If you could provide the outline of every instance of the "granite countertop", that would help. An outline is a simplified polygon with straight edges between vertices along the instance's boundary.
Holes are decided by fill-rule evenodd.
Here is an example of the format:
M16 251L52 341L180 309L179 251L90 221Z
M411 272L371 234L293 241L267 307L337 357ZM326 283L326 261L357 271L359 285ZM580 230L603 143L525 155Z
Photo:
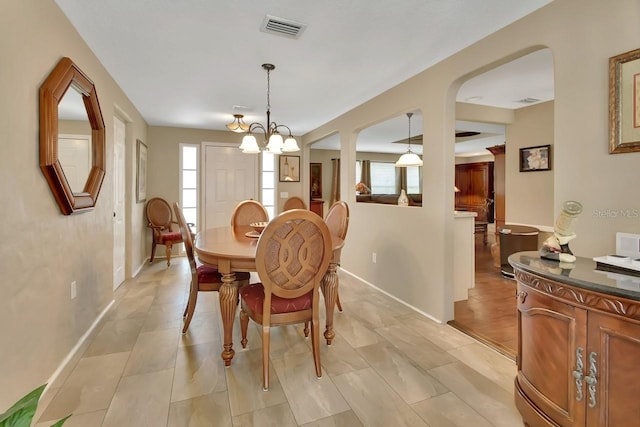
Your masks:
M621 274L596 269L596 262L589 258L577 257L576 263L564 263L557 261L542 259L537 251L517 252L508 257L508 262L515 268L553 280L585 289L640 301L640 277Z

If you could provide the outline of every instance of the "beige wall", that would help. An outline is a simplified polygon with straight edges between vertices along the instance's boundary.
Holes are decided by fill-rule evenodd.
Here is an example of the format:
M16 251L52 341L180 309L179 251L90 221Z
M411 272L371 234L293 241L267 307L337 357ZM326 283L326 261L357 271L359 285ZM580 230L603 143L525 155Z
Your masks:
M505 155L505 184L506 198L505 216L506 222L525 224L536 226L553 227L554 219L554 152L554 102L546 102L541 104L515 110L515 121L506 127L506 133L507 147ZM552 169L548 171L519 172L519 148L551 144L551 151Z
M343 181L342 196L352 205L349 234L342 258L342 267L442 321L453 318L452 289L454 248L451 239L453 223L453 204L454 166L455 94L463 82L496 66L543 47L550 48L554 57L555 79L553 195L553 219L564 199L580 200L586 208L577 225L578 238L572 242L572 250L580 256L591 257L613 251L616 231L637 232L640 219L595 215L606 210L637 209L639 203L620 182L637 182L640 178L639 153L608 155L608 57L639 47L640 39L636 21L640 13L640 4L635 0L621 0L607 4L598 0L557 0L545 7L480 41L377 97L303 136L304 143L311 143L335 132L340 134ZM394 206L354 204L355 191L345 183L353 182L356 133L368 125L417 108L423 111L424 147L424 164L423 207L419 209L404 209ZM370 262L373 250L377 252L377 264ZM519 222L520 218L511 215L509 221Z
M0 407L5 409L21 395L47 381L98 316L113 299L113 238L112 233L113 167L113 118L116 106L131 118L127 133L126 162L132 166L136 138L146 138L146 124L132 105L82 40L53 1L48 0L3 1L0 31L0 54L2 61L0 68L0 134L2 138L2 154L0 158L0 199L3 205L2 248L0 252L0 269L2 273L0 288L0 377ZM66 217L61 214L39 167L38 134L38 88L59 60L63 56L70 57L95 83L106 127L106 175L95 211ZM131 204L132 181L129 174L127 181L127 270L129 274L141 263L140 255L132 256L132 248L140 238L141 210ZM78 295L73 301L70 297L70 281L77 281Z

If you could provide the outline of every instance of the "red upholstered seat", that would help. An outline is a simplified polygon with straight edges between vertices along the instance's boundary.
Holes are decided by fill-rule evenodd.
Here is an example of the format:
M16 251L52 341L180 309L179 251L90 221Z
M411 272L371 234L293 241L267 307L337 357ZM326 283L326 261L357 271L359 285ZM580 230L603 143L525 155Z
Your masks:
M290 299L278 297L277 295L272 295L271 306L271 314L286 313L311 309L312 303L312 291L299 297ZM241 288L239 292L241 297L249 308L261 314L263 313L263 305L265 296L264 292L264 288L261 283L257 283Z
M168 242L178 242L182 240L181 232L177 231L173 231L175 232L168 232L161 235L160 236L160 240L159 244L164 244Z

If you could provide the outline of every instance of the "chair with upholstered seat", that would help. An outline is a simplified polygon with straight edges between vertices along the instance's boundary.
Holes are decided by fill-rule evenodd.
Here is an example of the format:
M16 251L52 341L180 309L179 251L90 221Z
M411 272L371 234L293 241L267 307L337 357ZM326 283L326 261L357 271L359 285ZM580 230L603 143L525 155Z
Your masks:
M306 210L307 208L306 204L302 198L296 196L292 196L287 199L284 204L283 208L283 212L286 211L294 209L304 209Z
M168 202L161 198L152 198L147 202L145 211L147 222L147 226L152 229L152 246L150 259L150 263L153 262L157 245L164 245L166 250L167 267L170 265L172 245L183 242L181 232L173 230L173 224L177 225L177 221L173 221L173 216L171 208Z
M183 315L184 323L182 333L186 333L192 319L195 309L197 300L198 292L213 291L218 291L222 284L221 275L216 268L207 266L200 263L195 259L191 231L177 202L173 205L179 227L184 243L185 250L189 262L191 273L191 279L188 302ZM250 275L249 273L239 272L236 275L236 281L240 281L248 283Z
M231 225L234 233L250 230L250 224L257 222L269 222L269 216L267 211L261 203L255 200L249 199L241 202L235 207L231 217Z
M346 239L349 221L349 208L346 202L342 201L336 201L330 208L325 218L325 222L330 230L331 234L336 236L344 240ZM341 247L332 254L337 265L340 265ZM339 311L343 311L338 293L336 297L336 304Z
M246 348L249 317L262 326L263 390L269 390L269 362L270 326L288 325L310 321L312 332L312 348L316 374L319 379L322 374L319 343L319 288L332 256L332 241L330 232L325 222L317 215L310 211L297 209L282 213L271 221L263 231L259 240L256 253L256 268L261 282L240 288L241 306L240 319L242 338L241 345Z

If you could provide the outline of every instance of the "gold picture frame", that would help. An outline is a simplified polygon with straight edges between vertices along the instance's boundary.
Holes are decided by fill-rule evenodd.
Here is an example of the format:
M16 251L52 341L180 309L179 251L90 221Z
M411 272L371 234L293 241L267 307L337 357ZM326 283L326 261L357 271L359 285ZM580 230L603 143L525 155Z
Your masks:
M613 154L640 151L640 48L609 58L609 97L610 131L609 153Z
M136 203L142 203L146 201L147 179L147 147L145 143L138 139L137 142L137 157L136 180Z

